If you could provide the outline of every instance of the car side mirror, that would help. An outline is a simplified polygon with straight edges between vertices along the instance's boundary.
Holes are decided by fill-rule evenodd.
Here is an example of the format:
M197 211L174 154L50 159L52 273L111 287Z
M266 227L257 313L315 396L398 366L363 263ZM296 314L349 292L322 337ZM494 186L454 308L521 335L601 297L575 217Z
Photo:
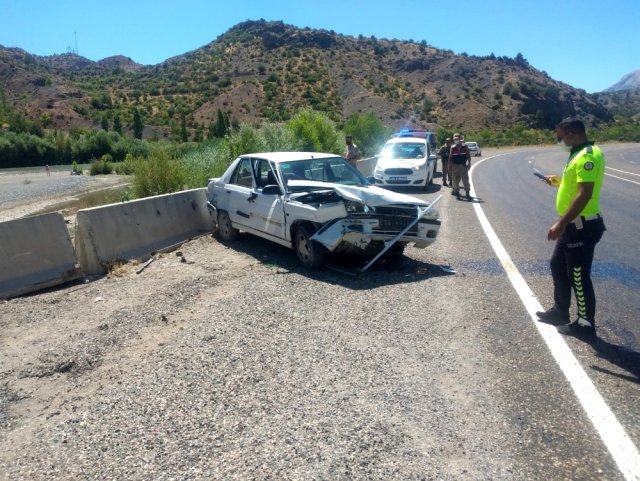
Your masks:
M268 185L264 187L263 186L262 193L264 195L280 195L281 193L280 187L277 185Z

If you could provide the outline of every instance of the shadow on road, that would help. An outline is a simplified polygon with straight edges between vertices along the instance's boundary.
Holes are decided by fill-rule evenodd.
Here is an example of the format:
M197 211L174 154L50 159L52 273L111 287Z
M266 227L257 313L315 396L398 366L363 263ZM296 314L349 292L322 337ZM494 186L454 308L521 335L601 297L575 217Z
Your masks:
M276 273L285 275L295 273L320 281L356 290L376 288L376 287L420 281L439 277L455 275L456 272L439 265L421 262L405 255L396 258L380 259L365 272L358 275L358 270L366 264L367 259L354 256L345 256L331 255L327 256L326 266L317 270L309 270L300 265L295 251L242 232L237 240L228 245L239 252L249 255L266 265L276 269Z
M622 374L593 364L592 369L596 371L611 375L616 377L636 384L640 384L640 353L624 346L614 344L599 338L588 342L595 351L596 356L609 362L617 366L629 374Z

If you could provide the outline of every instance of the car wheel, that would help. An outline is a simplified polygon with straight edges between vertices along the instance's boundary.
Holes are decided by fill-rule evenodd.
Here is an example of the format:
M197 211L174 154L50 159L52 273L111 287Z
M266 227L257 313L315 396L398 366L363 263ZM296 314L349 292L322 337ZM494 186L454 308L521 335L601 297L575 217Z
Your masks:
M239 230L233 227L227 212L221 210L218 215L218 223L217 234L222 241L230 242L236 240L239 234Z
M304 267L311 269L315 269L319 267L324 263L325 253L325 247L315 241L311 240L311 237L314 233L311 227L305 225L301 225L296 229L295 242L295 247L299 260Z

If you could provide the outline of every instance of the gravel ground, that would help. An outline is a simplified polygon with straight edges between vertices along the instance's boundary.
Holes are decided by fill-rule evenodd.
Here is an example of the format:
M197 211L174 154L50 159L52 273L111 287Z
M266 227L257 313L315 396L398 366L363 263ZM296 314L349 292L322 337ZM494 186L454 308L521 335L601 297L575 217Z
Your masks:
M1 332L0 413L2 450L0 457L0 479L511 479L512 467L489 432L479 437L469 419L469 410L502 431L488 395L480 403L469 398L482 387L469 375L480 368L466 336L459 339L436 306L429 330L444 331L451 342L444 350L439 338L424 331L424 309L419 303L409 308L398 291L425 291L444 274L437 266L409 258L398 266L381 265L362 280L327 270L310 273L299 268L293 252L247 236L229 249L208 236L184 244L179 253L163 254L138 275L136 265L126 265L108 277L0 303ZM409 255L425 256L427 251L409 250ZM457 384L464 377L465 389Z

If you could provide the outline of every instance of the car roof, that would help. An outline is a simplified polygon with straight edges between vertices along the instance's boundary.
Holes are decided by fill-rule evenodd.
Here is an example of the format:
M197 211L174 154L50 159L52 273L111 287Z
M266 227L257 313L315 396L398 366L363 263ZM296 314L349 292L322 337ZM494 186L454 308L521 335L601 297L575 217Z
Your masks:
M242 158L259 158L278 163L299 160L304 160L328 158L339 157L338 154L311 152L265 152L261 153L254 153L241 155Z
M389 144L406 143L419 143L426 144L427 140L425 138L413 137L398 137L390 139L385 143Z

